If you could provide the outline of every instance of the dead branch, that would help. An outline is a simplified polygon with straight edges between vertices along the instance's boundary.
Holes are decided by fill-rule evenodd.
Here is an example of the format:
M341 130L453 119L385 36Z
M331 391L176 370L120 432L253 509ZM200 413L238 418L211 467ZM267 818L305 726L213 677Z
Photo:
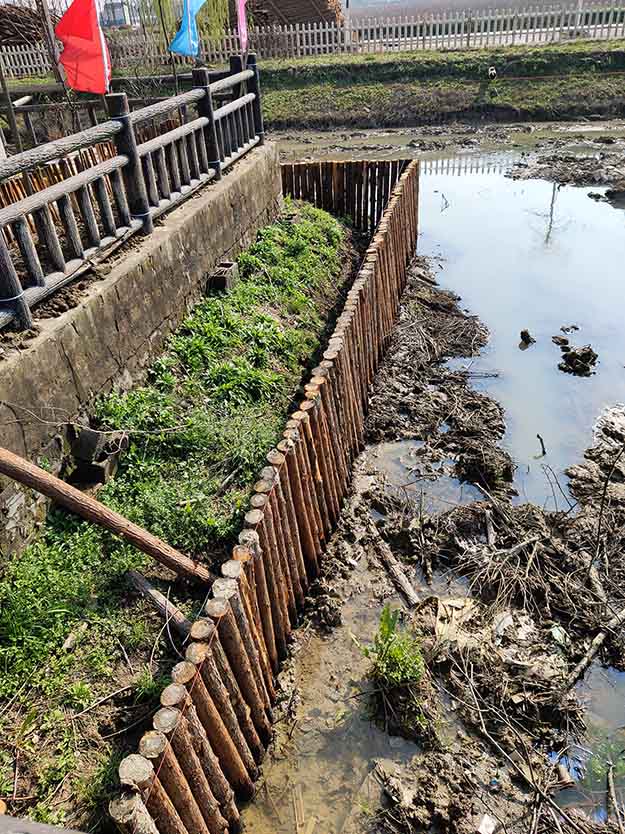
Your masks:
M575 684L578 679L582 676L604 643L609 633L620 627L625 621L625 609L623 609L612 618L601 630L594 638L588 650L582 659L572 671L566 679L564 688L568 689Z
M134 588L145 597L162 616L175 627L181 637L186 638L191 630L191 623L177 607L171 602L159 591L140 573L133 570L128 570L127 576Z

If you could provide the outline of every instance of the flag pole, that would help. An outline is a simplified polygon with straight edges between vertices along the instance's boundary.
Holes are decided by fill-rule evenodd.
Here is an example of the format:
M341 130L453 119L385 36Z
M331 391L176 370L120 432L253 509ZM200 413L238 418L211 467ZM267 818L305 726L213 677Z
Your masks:
M20 135L14 108L11 98L5 73L4 62L4 58L0 52L0 82L5 99L8 111L8 117L10 126L17 152L22 152L23 148Z
M55 35L50 12L47 0L37 0L37 5L45 25L45 32L48 51L53 64L53 69L56 79L65 86L65 75L59 60L60 56Z

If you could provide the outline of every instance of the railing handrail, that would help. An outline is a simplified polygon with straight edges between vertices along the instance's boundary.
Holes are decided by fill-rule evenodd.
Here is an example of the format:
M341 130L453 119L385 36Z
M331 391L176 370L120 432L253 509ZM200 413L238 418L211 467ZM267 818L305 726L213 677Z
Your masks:
M0 162L0 182L6 179L31 170L85 148L111 140L123 129L118 121L110 120L79 132L14 155Z
M134 111L130 115L130 122L135 125L166 114L181 107L196 103L202 99L205 95L204 89L193 89L156 103Z
M95 181L99 178L121 168L128 163L128 157L123 155L116 155L67 179L36 192L9 206L0 210L0 229L10 223L16 222L20 217L40 209L47 205L60 199Z
M94 257L101 257L138 230L147 235L153 231L154 218L173 207L208 182L220 178L223 171L264 140L258 69L254 53L249 53L245 70L240 57L232 57L230 75L216 79L206 69L193 70L193 89L131 113L126 93L112 93L105 97L109 120L74 134L18 154L0 163L0 182L26 173L22 182L13 179L23 196L0 210L0 328L15 318L23 328L32 326L31 307L85 270ZM141 143L135 126L163 117L176 110L181 113L180 125L168 130L166 124L160 127L164 132ZM61 180L33 193L39 179L27 173L53 162L59 163L50 178L61 176ZM82 157L89 167L79 172L67 157L84 149L91 151ZM232 90L231 101L216 110L213 105L213 92L222 93ZM104 149L105 160L94 159L93 147L112 140L116 150ZM186 115L188 106L195 105L197 114Z

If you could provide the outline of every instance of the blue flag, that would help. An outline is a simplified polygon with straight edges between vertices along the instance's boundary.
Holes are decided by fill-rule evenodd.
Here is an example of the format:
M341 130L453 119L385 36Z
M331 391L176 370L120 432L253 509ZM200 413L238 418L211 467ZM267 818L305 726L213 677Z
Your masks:
M169 46L169 51L186 56L197 56L199 52L199 36L197 26L196 16L206 0L184 0L182 20L180 27L177 33Z

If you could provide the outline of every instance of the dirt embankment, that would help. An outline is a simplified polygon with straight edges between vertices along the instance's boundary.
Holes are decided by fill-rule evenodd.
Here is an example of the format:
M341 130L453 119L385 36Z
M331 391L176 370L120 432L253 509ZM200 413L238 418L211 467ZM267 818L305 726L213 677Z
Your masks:
M569 500L569 510L549 513L534 505L514 503L513 462L499 444L506 425L499 405L471 387L471 372L457 372L445 366L447 357L475 355L488 337L480 321L461 312L456 297L436 287L426 261L416 259L403 301L400 319L372 395L366 434L369 444L415 441L411 467L404 483L390 482L372 445L355 467L354 491L328 553L323 576L314 589L311 616L321 630L340 624L344 602L352 597L350 572L365 559L371 576L368 606L392 595L393 583L407 597L403 626L418 637L425 668L412 691L408 716L405 685L385 687L382 711L377 689L371 703L384 727L418 740L421 750L408 762L378 760L370 776L383 793L379 805L362 813L362 797L354 799L354 808L341 832L407 832L435 830L452 834L490 834L494 832L590 834L618 832L612 775L614 762L600 761L609 811L607 822L560 803L561 790L576 791L568 753L586 732L586 713L575 686L592 662L625 667L625 576L625 419L622 410L606 414L598 426L595 446L568 472L577 505ZM479 486L481 496L472 502L447 501L447 509L431 511L424 500L429 487L451 477Z
M382 127L406 127L462 121L546 121L588 118L594 119L619 117L625 114L625 98L622 74L595 76L591 73L544 79L536 78L503 79L494 81L451 78L438 81L401 83L355 84L338 88L333 84L319 84L296 89L268 92L265 97L266 126L275 129L291 129L295 128L328 129L343 127L373 128Z
M614 117L625 113L625 96L622 83L625 57L622 41L599 44L595 42L460 51L348 56L326 56L299 62L267 62L263 69L265 115L268 126L274 129L307 128L416 126L457 120L498 121ZM489 67L495 67L498 77L489 79Z

